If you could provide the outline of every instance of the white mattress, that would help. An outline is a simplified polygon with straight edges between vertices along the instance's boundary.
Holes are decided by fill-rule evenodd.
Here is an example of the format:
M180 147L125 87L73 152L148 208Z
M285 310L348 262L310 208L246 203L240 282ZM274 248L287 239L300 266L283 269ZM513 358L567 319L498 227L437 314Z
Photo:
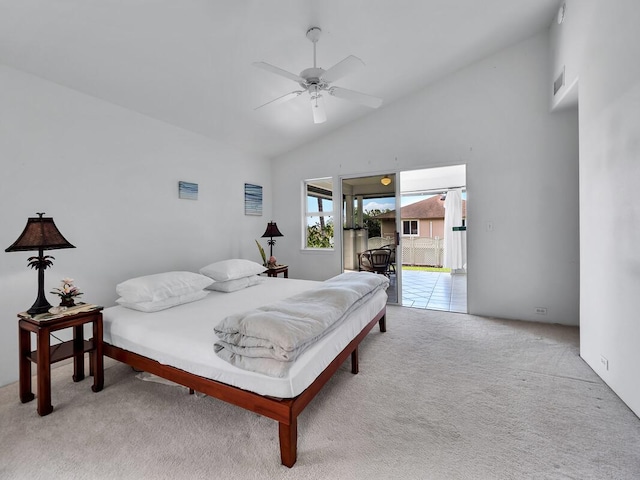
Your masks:
M340 327L335 329L300 356L292 366L287 377L277 378L236 368L215 355L213 345L217 339L213 327L228 315L258 307L316 287L319 282L279 278L264 278L260 284L231 293L211 292L202 300L153 313L145 313L117 306L107 308L103 310L104 342L195 374L260 394L282 398L290 398L301 394L361 330L385 306L387 299L386 292L380 291L348 317Z

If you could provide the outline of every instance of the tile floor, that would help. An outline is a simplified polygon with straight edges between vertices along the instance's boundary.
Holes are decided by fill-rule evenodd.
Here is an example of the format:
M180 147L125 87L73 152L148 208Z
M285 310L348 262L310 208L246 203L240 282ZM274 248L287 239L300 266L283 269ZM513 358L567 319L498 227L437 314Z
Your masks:
M467 313L467 288L466 275L452 275L448 273L414 271L410 270L403 270L402 275L403 285L402 300L402 306L417 308L463 313Z

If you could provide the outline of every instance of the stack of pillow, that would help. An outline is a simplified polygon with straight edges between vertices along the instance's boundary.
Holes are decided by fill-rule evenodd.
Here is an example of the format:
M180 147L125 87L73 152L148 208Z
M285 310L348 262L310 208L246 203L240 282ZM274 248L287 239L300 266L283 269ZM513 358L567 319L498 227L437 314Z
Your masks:
M199 300L207 296L207 290L213 290L223 292L231 292L255 285L261 282L259 274L265 272L265 267L252 261L241 259L233 259L213 263L202 268L199 274L186 271L175 271L139 277L128 280L117 285L116 291L120 298L115 301L124 307L145 312L153 312L163 310L175 306Z
M214 282L205 288L222 292L231 292L252 286L258 284L260 280L259 274L265 272L265 267L255 262L243 259L231 259L213 263L204 267L199 270L200 274L204 275L214 280Z
M115 301L124 307L146 312L153 312L169 308L174 306L199 300L205 297L208 293L204 289L211 284L213 280L206 276L191 272L183 271L173 271L130 279L117 285L116 292L120 297Z

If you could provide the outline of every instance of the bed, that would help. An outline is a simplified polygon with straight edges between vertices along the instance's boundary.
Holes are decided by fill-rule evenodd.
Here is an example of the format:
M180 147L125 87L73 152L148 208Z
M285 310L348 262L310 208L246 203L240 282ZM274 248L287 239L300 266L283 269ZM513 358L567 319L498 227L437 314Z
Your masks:
M185 386L192 392L197 391L238 406L272 419L278 421L281 464L291 468L297 460L297 418L300 414L347 358L351 356L351 372L358 374L358 345L377 323L381 332L386 331L386 292L382 289L369 297L334 328L297 358L285 376L275 377L238 368L228 363L215 354L213 345L216 340L214 327L220 320L239 311L248 310L318 288L319 282L291 279L261 277L257 285L230 293L211 291L201 300L152 313L146 313L119 306L107 308L103 311L104 333L104 354L126 364Z

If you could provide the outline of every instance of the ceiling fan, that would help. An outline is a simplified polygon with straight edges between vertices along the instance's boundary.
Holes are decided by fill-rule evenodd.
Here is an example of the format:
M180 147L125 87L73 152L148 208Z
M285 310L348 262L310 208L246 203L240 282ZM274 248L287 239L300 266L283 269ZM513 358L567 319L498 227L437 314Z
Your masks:
M305 92L309 92L312 108L314 123L322 123L326 121L326 113L322 102L324 93L373 108L378 108L382 103L382 99L359 92L330 85L335 81L363 67L365 62L355 56L350 55L327 70L316 66L316 44L320 37L321 31L320 27L310 27L306 33L306 37L313 43L313 67L305 69L298 75L289 72L280 68L264 62L254 62L253 65L257 67L295 81L302 89L291 92L270 101L256 108L256 110L265 106L278 104L297 97Z

